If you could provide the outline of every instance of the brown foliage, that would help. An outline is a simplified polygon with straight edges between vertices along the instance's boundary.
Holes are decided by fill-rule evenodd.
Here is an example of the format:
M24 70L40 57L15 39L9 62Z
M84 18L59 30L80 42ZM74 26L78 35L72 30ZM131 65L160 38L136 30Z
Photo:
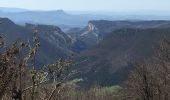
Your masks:
M68 68L71 64L71 60L69 59L63 60L65 59L58 59L56 63L42 66L42 69L37 70L36 67L36 55L38 51L38 49L40 45L38 38L36 37L36 33L34 33L33 42L33 44L21 42L16 42L11 46L5 47L5 42L3 37L0 37L0 88L0 99L7 100L52 100L52 99L56 94L57 96L56 91L59 91L61 86L66 83L66 82L68 78L71 74L68 73Z
M126 92L125 99L132 100L169 100L170 96L170 57L170 43L168 40L164 39L165 40L162 40L156 48L156 52L152 59L150 60L146 60L143 62L135 64L135 68L133 72L131 74L127 83L127 87Z

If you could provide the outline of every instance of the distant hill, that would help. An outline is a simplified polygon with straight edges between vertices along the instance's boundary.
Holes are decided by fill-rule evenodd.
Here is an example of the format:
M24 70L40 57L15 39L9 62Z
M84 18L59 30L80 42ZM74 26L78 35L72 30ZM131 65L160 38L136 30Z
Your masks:
M15 13L19 12L23 12L28 11L27 9L17 8L10 8L4 7L0 7L0 11L5 12Z
M81 24L82 20L81 22L77 22L80 21L75 17L77 16L70 15L61 10L57 10L59 11L32 11L18 12L14 13L8 12L1 12L0 15L2 17L6 17L10 19L15 22L15 23L24 25L25 23L40 24L55 25L73 25L73 26L77 25L81 25L82 23Z
M74 37L74 42L77 48L78 47L79 51L88 49L94 46L100 42L105 36L115 30L126 28L136 28L140 29L159 28L169 28L170 26L170 21L159 20L147 21L130 21L126 20L122 21L117 21L99 20L92 20L94 21L89 21L87 27L83 28L74 28L67 31L67 35L68 33L73 39ZM77 50L74 45L73 50L77 51L75 50ZM82 46L80 45L84 45L84 49Z

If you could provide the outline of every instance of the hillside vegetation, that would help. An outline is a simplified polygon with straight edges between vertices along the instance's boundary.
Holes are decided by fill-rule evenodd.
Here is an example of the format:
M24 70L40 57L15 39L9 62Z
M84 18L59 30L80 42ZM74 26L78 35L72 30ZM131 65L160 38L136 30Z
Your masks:
M169 100L170 96L170 40L170 30L164 22L149 22L153 27L142 28L132 27L124 27L124 23L121 28L113 29L110 33L106 33L101 37L96 37L100 39L96 45L90 48L75 53L72 47L76 46L72 36L64 33L61 29L56 26L48 25L38 25L28 24L25 26L20 26L5 18L0 18L1 23L0 24L0 94L0 100ZM83 39L91 36L91 31L94 35L95 30L85 30L86 34L81 35ZM100 30L92 26L89 28ZM79 38L80 33L74 38ZM139 26L144 23L140 22ZM106 24L111 22L107 21ZM155 28L155 23L157 24Z

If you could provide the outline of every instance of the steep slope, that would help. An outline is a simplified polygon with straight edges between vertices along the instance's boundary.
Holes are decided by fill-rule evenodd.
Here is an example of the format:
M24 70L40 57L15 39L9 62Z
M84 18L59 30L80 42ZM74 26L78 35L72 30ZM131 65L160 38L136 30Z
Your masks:
M71 40L68 36L68 35L65 34L59 27L51 25L40 25L26 24L26 25L25 27L31 30L35 30L34 29L38 30L39 37L40 37L45 40L49 42L51 44L57 47L65 49L69 49L68 48L71 44Z
M7 18L0 18L0 24L1 22L0 27L0 33L5 36L6 39L7 37L7 41L10 43L15 41L16 39L21 38L25 40L32 38L31 37L31 31L28 30L23 27L17 25L13 22Z
M8 44L9 44L15 41L20 38L21 39L25 41L32 40L32 36L33 30L34 29L38 30L38 34L37 34L39 39L41 43L41 48L40 46L39 52L37 57L38 61L38 64L36 65L40 65L52 62L58 58L61 57L65 57L71 53L71 52L69 49L70 40L68 36L63 32L62 33L61 29L55 26L41 25L34 25L28 24L24 27L25 26L21 26L17 25L10 20L6 18L0 18L0 23L1 21L0 28L0 32L6 39L7 42L8 40Z
M77 63L76 67L78 72L79 72L76 77L82 78L84 80L83 85L90 86L91 84L95 84L103 86L111 85L120 84L124 81L125 81L130 70L132 69L130 63L131 62L137 61L141 59L149 57L153 54L154 50L153 51L154 44L158 42L161 38L165 36L166 38L170 39L170 29L168 28L151 28L147 29L133 28L123 28L115 30L106 36L105 36L103 40L100 41L98 45L94 48L84 52L76 58Z

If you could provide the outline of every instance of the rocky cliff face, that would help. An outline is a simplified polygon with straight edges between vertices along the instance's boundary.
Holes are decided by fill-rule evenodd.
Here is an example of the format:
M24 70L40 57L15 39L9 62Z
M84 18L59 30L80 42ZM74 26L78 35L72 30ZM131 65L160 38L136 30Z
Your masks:
M71 47L73 51L78 52L80 52L86 50L95 46L99 41L98 33L98 29L91 23L88 23L87 27L83 28L73 28L67 31L66 33L71 37L73 41L72 42L72 47Z
M78 51L82 51L87 50L95 46L96 45L106 37L104 36L106 36L113 31L116 30L126 28L124 29L129 28L146 29L157 28L161 29L170 27L170 21L116 21L98 20L92 20L94 21L89 21L87 27L86 27L82 29L75 30L73 31L72 29L67 32L73 39L74 37L73 47L75 51L76 51L75 49L79 49ZM79 48L74 48L76 47L80 47L80 50ZM82 46L83 44L83 48Z

